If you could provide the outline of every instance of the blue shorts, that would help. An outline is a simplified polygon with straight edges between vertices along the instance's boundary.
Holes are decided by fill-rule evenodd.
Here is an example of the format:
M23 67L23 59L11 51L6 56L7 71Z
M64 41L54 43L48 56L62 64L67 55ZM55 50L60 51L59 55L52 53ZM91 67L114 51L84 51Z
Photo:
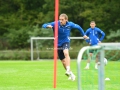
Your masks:
M70 43L68 42L66 42L61 45L63 46L58 46L58 55L61 61L62 60L65 58L63 51L63 50L71 48L70 47Z

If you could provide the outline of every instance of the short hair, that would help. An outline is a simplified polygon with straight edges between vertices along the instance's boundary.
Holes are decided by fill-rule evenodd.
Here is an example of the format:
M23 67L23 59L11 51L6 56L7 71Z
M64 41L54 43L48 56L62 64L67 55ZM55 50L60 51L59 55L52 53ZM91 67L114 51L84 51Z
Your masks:
M67 20L68 20L68 16L64 13L62 15L61 13L59 17L63 17Z
M91 21L90 23L95 23L95 21Z

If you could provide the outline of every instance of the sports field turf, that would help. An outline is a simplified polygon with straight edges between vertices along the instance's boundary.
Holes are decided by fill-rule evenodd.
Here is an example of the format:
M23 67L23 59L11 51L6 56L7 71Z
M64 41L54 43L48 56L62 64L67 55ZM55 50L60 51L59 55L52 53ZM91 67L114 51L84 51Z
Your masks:
M73 90L77 90L77 80L75 81L69 81L65 75L65 71L60 61L58 59L57 66L57 85L56 89L53 88L53 60L42 60L40 61L0 61L0 90ZM120 62L108 62L108 64L105 68L105 77L109 77L110 79L109 81L105 81L106 90L120 90ZM83 73L81 77L82 77L82 90L98 90L98 83L97 70L95 70L93 65L91 63L91 67L90 70L84 70L84 66L86 65L86 61L84 61L81 63L82 69L81 68L82 72ZM76 60L72 60L74 61L71 61L71 67L76 76L77 74Z

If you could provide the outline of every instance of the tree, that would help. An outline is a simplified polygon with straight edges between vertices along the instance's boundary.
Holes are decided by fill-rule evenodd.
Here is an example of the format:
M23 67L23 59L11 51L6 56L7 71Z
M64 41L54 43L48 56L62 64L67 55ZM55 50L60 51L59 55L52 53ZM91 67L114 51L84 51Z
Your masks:
M46 22L49 22L54 21L54 15L55 5L54 1L48 0L0 0L0 38L2 38L9 37L10 38L14 37L14 40L22 44L17 46L19 47L23 44L24 47L27 47L27 44L29 47L29 43L25 44L24 42L28 41L25 39L29 39L29 30L30 32L34 31L32 30L34 26L38 25L38 28L41 28L41 25ZM78 24L85 30L88 28L89 28L89 24L91 20L95 20L97 24L97 26L101 28L106 34L108 37L112 32L109 31L116 31L120 29L120 24L119 26L120 20L120 11L119 13L120 7L120 0L99 0L99 2L96 0L60 0L59 14L64 13L66 13L68 16L70 21L72 21ZM79 31L77 30L72 30L72 35L75 36L80 36ZM19 34L23 35L27 35L21 40L16 40L16 35L19 36ZM13 46L14 46L16 42L9 41L11 42L10 45ZM106 37L107 40L105 41L111 41L107 38ZM115 38L113 37L113 39L117 39ZM16 46L15 46L16 48L18 47Z

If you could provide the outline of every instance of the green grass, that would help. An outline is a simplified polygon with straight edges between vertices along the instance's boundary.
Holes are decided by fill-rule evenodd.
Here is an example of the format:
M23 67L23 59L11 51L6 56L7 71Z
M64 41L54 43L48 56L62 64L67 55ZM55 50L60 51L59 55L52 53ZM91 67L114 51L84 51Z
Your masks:
M60 61L61 60L58 60L57 65L57 85L56 89L53 88L53 64L54 64L52 60L43 60L39 61L0 61L0 90L73 90L77 90L77 80L75 81L70 81L66 79L68 78L64 75L65 71ZM105 81L106 90L120 90L120 62L108 62L108 64L105 68L105 77L109 77L110 79L110 81ZM86 63L86 61L83 61L81 66L82 66L81 72L82 82L82 90L98 90L98 71L94 69L94 63L91 63L91 65L90 70L84 70L83 68L85 67ZM71 67L73 72L77 75L77 71L76 62L75 60L73 61L71 61Z

